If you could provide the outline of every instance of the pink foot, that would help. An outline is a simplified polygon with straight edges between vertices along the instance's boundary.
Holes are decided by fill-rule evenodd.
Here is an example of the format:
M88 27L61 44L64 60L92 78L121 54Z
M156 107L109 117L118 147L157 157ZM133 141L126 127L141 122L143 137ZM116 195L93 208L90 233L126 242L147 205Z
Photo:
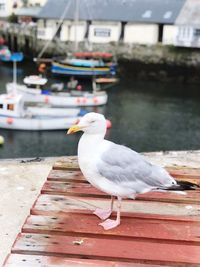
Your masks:
M100 218L100 219L104 220L108 218L111 214L111 210L105 210L98 208L92 213L94 214Z
M107 219L107 220L99 224L100 225L105 229L103 230L108 230L114 228L120 224L121 223L117 220L115 220Z

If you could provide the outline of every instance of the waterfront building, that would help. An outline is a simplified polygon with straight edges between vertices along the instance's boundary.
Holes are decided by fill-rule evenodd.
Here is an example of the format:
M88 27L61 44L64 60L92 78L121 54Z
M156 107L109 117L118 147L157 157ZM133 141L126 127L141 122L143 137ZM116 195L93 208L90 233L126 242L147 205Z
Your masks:
M133 45L137 44L142 45L154 45L160 43L168 45L191 47L200 47L200 0L108 0L61 0L57 1L53 0L29 0L27 6L20 7L21 0L0 0L0 14L5 16L14 10L18 18L18 22L28 22L29 26L34 24L34 28L29 35L27 31L30 32L30 28L24 31L24 28L18 29L19 25L9 25L4 21L0 20L1 26L1 33L9 43L20 43L20 48L23 48L23 43L29 43L38 44L38 52L45 42L54 38L63 50L66 50L66 45L69 47L74 42L83 44L86 49L91 48L96 44L123 44ZM10 10L5 12L3 9ZM28 44L27 47L33 46ZM7 8L12 6L12 9ZM15 34L20 32L20 35Z
M11 14L15 13L15 11L18 7L22 6L22 1L20 0L0 0L0 17L1 19L5 19L11 15Z
M178 46L187 47L195 47L200 48L200 0L187 0L184 5L175 23L177 25L175 26L177 29L177 33L174 40L174 45Z
M12 14L16 14L17 11L21 8L25 6L25 7L42 6L46 3L47 0L23 0L0 0L0 18L6 18L12 15Z
M15 14L18 18L18 23L25 23L31 25L31 23L37 22L36 21L37 19L36 18L41 9L41 7L36 5L36 6L23 7L19 9L15 12ZM34 25L33 23L32 25Z
M108 22L97 21L93 21L89 27L88 41L92 43L101 43L118 42L120 39L121 32L122 28L122 24L120 22L106 21Z
M173 25L185 1L186 0L147 0L122 0L83 0L79 1L71 0L60 0L59 2L52 0L48 0L42 9L38 16L38 39L50 40L53 36L60 20L62 21L59 26L59 30L56 35L61 41L74 41L76 34L76 39L80 42L86 40L90 43L106 43L123 41L124 43L151 44L155 44L162 41L165 25ZM168 38L168 33L165 29L165 39Z
M27 0L28 4L28 6L33 6L37 5L40 6L44 6L47 1L48 0Z

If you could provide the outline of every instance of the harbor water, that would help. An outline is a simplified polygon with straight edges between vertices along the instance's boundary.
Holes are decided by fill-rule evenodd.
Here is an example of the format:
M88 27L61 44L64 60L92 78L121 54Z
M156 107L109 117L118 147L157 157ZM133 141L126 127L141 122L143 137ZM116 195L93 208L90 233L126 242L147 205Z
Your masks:
M199 85L178 83L165 83L149 81L142 81L126 80L126 77L121 77L120 83L108 89L108 104L102 107L91 110L103 113L112 123L112 128L107 131L106 138L115 142L126 145L139 152L155 151L182 150L193 150L200 149L200 96ZM73 135L67 136L65 131L17 131L0 129L0 133L5 139L5 143L0 149L0 158L49 157L54 156L77 155L77 146L81 133ZM3 93L6 91L5 87L6 83L12 81L12 64L0 64L0 92ZM34 63L21 63L18 67L18 81L22 82L24 76L37 73ZM58 81L59 77L51 77L51 81Z

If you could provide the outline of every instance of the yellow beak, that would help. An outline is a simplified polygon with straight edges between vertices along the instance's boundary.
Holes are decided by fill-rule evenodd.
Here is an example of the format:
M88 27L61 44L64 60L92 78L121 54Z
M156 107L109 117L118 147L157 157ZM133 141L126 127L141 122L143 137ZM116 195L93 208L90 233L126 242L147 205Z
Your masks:
M79 131L82 129L77 125L72 125L67 132L67 134L71 134Z

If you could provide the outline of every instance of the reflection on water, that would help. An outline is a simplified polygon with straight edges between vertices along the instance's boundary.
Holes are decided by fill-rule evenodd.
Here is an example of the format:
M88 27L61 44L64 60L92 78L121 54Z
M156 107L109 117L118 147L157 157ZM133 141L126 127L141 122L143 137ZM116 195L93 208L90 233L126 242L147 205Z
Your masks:
M113 127L107 133L107 139L129 146L137 151L180 150L200 149L200 94L198 85L169 84L165 84L154 82L137 82L131 81L127 82L124 77L118 85L109 90L109 101L107 105L99 110L94 110L104 113L112 122ZM5 145L0 150L0 158L50 156L73 155L77 153L77 145L80 134L66 136L66 131L54 131L34 132L2 130L0 134L5 137ZM1 82L0 80L0 91L5 93L5 83L12 80L12 67L4 65L0 67ZM20 67L18 72L20 81L27 74L33 74L30 67L26 66L25 68Z

